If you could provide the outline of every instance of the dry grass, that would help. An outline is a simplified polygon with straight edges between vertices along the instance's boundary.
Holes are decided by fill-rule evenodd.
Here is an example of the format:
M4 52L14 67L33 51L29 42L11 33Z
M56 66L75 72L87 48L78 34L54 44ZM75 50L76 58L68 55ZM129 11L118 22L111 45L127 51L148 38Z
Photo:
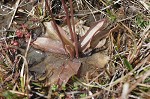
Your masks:
M1 7L0 12L0 97L9 99L26 98L59 98L63 98L74 99L78 98L87 99L100 99L98 98L107 99L113 98L124 99L130 98L137 99L149 99L150 97L149 92L150 94L150 4L148 1L132 0L134 1L124 0L119 0L115 1L107 0L73 0L74 17L79 19L85 21L85 25L92 26L94 22L98 21L101 19L105 18L109 19L110 34L107 39L106 47L105 51L110 58L109 62L103 69L95 70L88 71L83 77L79 78L76 76L72 77L66 85L61 88L57 85L45 87L42 82L38 82L33 80L33 76L29 75L28 61L27 58L30 45L32 42L31 36L35 35L30 30L38 26L43 22L51 20L51 16L48 14L45 2L41 0L41 2L27 2L24 0L18 0L14 1L15 6L10 2L2 2L6 0L4 0L0 2ZM65 18L65 11L59 6L60 2L56 2L52 1L54 3L52 12L55 20L59 20L60 26L66 25ZM23 36L19 37L15 30L21 30ZM25 21L24 15L29 19ZM69 1L65 4L69 7ZM24 45L27 45L23 47L20 47L22 43ZM4 19L7 14L9 18ZM23 20L20 21L21 17Z

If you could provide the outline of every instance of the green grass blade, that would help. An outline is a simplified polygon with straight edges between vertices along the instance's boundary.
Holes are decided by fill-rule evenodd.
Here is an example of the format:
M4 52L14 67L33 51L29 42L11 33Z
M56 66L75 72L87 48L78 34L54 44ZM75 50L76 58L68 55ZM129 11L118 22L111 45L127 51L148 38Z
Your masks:
M133 67L132 66L126 58L124 58L123 61L124 61L124 65L129 69L127 70L131 70L129 71L133 70Z

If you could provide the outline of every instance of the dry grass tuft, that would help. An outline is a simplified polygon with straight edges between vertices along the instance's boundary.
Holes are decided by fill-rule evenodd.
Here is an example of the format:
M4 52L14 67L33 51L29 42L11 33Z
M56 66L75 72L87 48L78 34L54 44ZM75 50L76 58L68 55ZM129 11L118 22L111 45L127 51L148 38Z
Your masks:
M133 98L137 99L141 98L146 99L150 98L149 92L150 94L150 3L145 0L100 0L53 0L47 4L52 4L50 11L52 11L50 15L47 9L45 0L2 0L0 3L0 97L9 99L26 98L63 98L74 99L78 98L85 99L100 99L98 98L106 99L115 98L122 99ZM44 29L43 22L48 22L52 20L56 22L60 27L66 26L70 26L72 29L71 40L74 40L73 46L75 46L76 58L80 57L80 50L78 50L79 44L78 40L81 35L74 34L75 32L75 24L82 21L83 22L82 26L87 27L95 26L94 24L99 21L104 18L110 20L105 24L108 24L106 28L101 32L108 30L107 32L106 43L100 48L96 48L91 50L87 48L87 53L92 54L98 52L103 52L107 56L108 60L104 60L104 62L100 62L103 60L98 60L99 63L103 65L103 67L100 66L96 69L92 67L95 61L99 56L89 61L92 64L90 70L87 71L82 77L74 76L69 80L65 86L59 87L59 85L44 86L44 82L36 79L37 74L33 74L30 70L30 60L28 59L28 55L30 52L30 48L34 40L45 33ZM45 72L40 77L45 80L46 76L47 76ZM67 14L67 18L71 18L71 24L66 23L70 20L65 18ZM64 7L68 7L68 9L63 9ZM61 34L57 37L61 38ZM66 13L68 11L72 14ZM72 7L70 6L72 1ZM75 17L77 21L73 19ZM60 3L62 1L65 3ZM40 63L42 60L40 58ZM42 69L44 70L44 65ZM89 41L93 39L91 38ZM49 82L47 80L45 82Z

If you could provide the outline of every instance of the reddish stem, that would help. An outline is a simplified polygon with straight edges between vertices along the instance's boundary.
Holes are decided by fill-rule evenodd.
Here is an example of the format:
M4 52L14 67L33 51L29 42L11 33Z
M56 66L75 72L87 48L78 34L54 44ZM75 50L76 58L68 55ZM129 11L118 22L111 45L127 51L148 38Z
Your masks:
M68 9L65 4L64 0L62 0L62 4L64 8L66 14L67 20L67 25L68 25L71 36L71 39L74 43L74 38L73 40L74 36L73 38L73 33L71 25L69 16L68 11Z
M79 56L78 43L77 36L75 32L75 27L73 13L73 8L72 4L73 4L72 0L69 0L71 13L71 17L73 28L73 37L75 44L75 46L76 58L80 57Z
M46 5L49 11L49 13L51 16L52 20L54 24L54 27L58 35L62 42L63 46L64 50L65 48L65 44L63 40L60 32L57 26L55 21L51 10L51 6L49 6L48 1L49 0L46 0Z

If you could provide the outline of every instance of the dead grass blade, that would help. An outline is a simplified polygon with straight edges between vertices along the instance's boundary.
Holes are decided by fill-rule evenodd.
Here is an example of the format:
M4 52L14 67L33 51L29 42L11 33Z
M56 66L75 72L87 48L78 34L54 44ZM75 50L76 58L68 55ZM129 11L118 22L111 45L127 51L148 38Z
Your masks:
M2 53L6 59L8 64L6 65L10 67L8 68L13 68L10 66L13 66L13 64L7 53L3 50L2 45L0 49Z
M146 58L134 68L134 69L124 76L118 79L111 84L107 87L105 88L108 89L109 89L123 80L129 76L131 76L133 73L135 71L142 65L146 63L150 57L150 55L148 56L146 57L148 58ZM93 95L82 98L80 99L88 99L92 97L95 97L101 94L103 92L101 91L98 92L93 94ZM147 78L148 74L149 76L149 71L145 74ZM143 79L142 78L142 80L143 80Z
M9 24L7 28L9 29L15 16L16 12L18 8L18 6L20 2L20 0L17 0L13 8L14 8L14 11Z

